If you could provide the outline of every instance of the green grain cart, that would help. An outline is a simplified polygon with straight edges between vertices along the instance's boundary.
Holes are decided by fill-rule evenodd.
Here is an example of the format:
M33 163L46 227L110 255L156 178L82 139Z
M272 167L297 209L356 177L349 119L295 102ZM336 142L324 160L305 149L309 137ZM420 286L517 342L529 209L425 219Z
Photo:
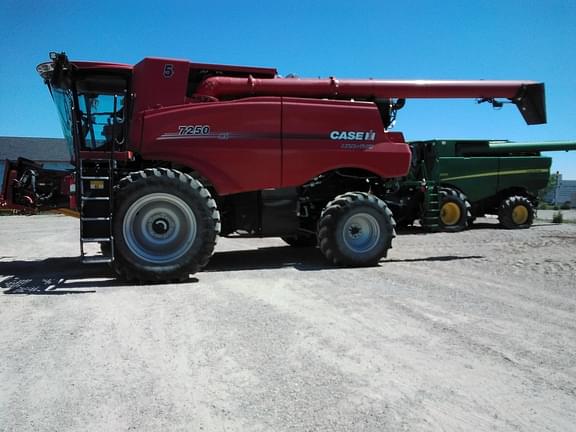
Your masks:
M488 214L497 215L502 226L509 229L530 227L533 221L538 192L547 186L550 174L551 158L543 156L539 152L576 150L576 142L558 142L518 143L505 141L453 140L433 140L410 143L413 155L412 166L409 175L398 183L396 188L389 193L387 200L399 225L404 226L410 225L416 220L420 220L422 226L430 230L457 231L463 230L473 222L475 218Z

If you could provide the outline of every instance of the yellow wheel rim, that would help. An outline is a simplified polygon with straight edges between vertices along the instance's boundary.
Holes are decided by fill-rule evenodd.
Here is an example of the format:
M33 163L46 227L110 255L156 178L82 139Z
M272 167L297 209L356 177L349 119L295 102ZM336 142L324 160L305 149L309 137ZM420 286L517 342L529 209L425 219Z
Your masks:
M440 214L441 222L446 226L451 226L456 224L460 221L461 217L461 210L457 203L451 202L447 202L442 205Z
M521 225L526 223L528 220L529 216L529 212L525 205L518 205L517 206L513 208L512 214L512 218L513 222L517 225Z

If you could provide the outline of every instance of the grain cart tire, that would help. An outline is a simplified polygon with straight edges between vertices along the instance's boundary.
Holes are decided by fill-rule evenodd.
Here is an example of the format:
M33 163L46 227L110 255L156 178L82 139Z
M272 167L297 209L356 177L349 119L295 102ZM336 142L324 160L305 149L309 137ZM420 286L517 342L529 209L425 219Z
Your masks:
M439 222L442 231L447 232L458 232L467 228L468 222L471 218L471 205L464 194L454 189L448 188L441 188L439 192L439 205L440 209Z
M395 222L391 212L386 203L375 196L361 192L350 192L338 196L325 207L320 217L318 225L318 243L321 251L328 261L336 265L353 266L369 266L376 265L382 257L386 257L387 251L391 248L392 240L395 236Z
M499 209L498 216L499 221L502 226L508 229L524 229L528 228L532 225L534 217L534 207L531 201L526 196L512 196L505 199L502 203Z
M115 254L114 267L117 273L125 279L146 282L166 282L186 280L190 274L196 273L204 267L213 253L220 229L220 217L216 205L209 192L199 181L179 171L162 168L154 168L132 173L120 181L115 194L114 238L115 244Z
M299 233L291 236L287 236L281 237L284 242L293 247L301 248L308 247L317 247L317 239L316 235L308 234L303 234Z

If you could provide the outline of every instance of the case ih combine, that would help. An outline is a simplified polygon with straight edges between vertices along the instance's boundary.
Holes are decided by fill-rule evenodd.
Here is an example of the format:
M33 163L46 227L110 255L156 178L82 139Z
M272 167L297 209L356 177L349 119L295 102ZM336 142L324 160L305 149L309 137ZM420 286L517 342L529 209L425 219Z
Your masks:
M108 262L124 278L145 281L181 281L207 264L219 235L280 236L293 245L317 244L328 261L337 265L371 266L385 256L395 235L395 221L383 198L398 188L398 181L410 170L411 152L401 133L387 131L406 98L473 98L499 106L504 100L515 104L528 124L546 123L543 83L527 81L405 81L280 78L274 69L190 63L182 60L147 58L135 65L69 61L65 54L50 54L51 61L36 68L52 93L76 170L69 173L52 173L29 161L6 162L2 174L2 190L4 206L21 209L69 208L79 213L83 262ZM86 243L100 243L103 255L87 256Z

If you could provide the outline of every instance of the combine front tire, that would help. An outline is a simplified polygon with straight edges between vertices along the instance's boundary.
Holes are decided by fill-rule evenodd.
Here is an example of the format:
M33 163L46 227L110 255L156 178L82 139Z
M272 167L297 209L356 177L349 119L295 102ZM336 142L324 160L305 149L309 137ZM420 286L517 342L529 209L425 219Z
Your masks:
M534 217L534 208L532 203L526 196L512 196L503 201L499 209L498 218L501 225L508 229L523 229L528 228L532 225Z
M457 232L466 229L468 225L468 220L471 219L471 206L465 195L456 190L448 188L442 188L439 192L440 204L440 217L439 223L442 231L449 232Z
M361 192L350 192L338 196L326 206L321 215L318 226L318 241L320 249L324 256L335 265L358 266L367 266L376 265L382 257L385 257L395 235L395 224L392 213L384 202L375 196Z
M121 180L115 197L116 207L114 222L115 256L114 267L119 275L129 280L160 282L179 281L187 279L189 275L202 269L207 263L213 252L220 229L220 219L216 204L208 191L201 183L190 176L179 171L162 168L134 172Z

